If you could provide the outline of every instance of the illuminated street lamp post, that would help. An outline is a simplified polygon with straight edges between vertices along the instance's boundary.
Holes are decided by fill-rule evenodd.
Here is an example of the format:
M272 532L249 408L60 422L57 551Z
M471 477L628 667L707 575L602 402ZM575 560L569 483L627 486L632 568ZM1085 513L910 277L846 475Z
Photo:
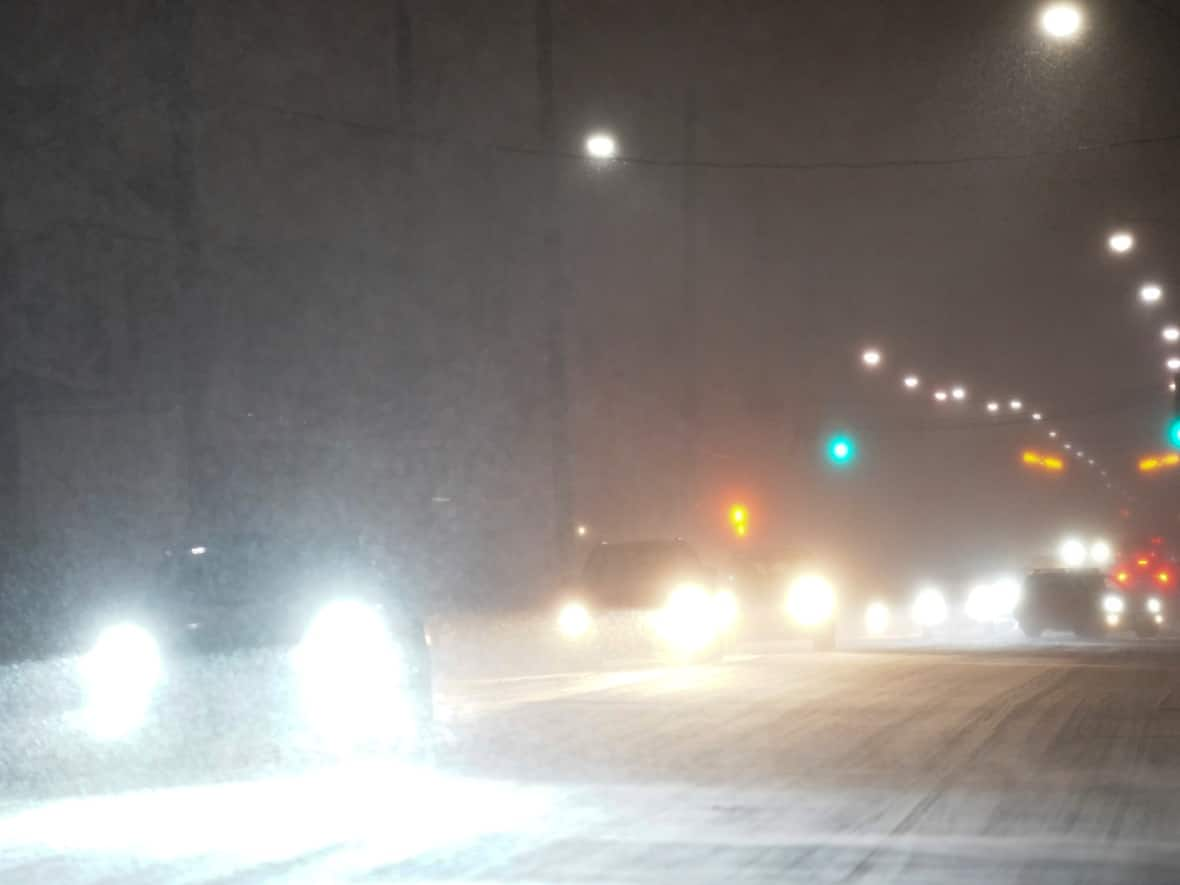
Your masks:
M1134 237L1130 232L1124 231L1117 231L1108 238L1108 245L1110 250L1115 253L1121 255L1129 253L1134 248Z
M590 158L602 161L608 161L616 158L618 153L618 145L614 136L605 132L593 132L585 139L585 151Z
M1042 13L1040 21L1043 31L1051 37L1057 40L1064 40L1073 38L1080 32L1083 22L1082 14L1078 7L1070 3L1058 2L1046 7Z
M1149 283L1144 285L1140 289L1139 294L1140 300L1147 304L1153 304L1157 303L1162 299L1163 293L1162 289L1158 284Z

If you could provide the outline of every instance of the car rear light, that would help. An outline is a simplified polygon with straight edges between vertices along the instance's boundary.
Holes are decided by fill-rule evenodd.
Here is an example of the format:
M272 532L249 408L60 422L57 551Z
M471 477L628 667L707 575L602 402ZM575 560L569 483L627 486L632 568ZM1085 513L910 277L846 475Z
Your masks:
M1129 582L1130 576L1126 570L1120 570L1116 576L1116 580L1120 585L1125 585Z
M1160 571L1156 576L1156 580L1161 586L1165 586L1171 584L1171 576L1169 572L1165 571Z

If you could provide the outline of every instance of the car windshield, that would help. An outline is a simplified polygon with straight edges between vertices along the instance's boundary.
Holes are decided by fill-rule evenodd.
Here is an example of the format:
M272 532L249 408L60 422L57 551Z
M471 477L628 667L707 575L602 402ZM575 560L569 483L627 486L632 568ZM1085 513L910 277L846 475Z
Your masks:
M675 542L645 542L629 544L609 544L600 546L589 556L584 572L584 583L594 597L608 603L620 604L659 605L678 584L700 584L705 577L702 565L695 553L686 544Z
M1180 883L1180 0L6 0L0 3L0 884L534 883Z

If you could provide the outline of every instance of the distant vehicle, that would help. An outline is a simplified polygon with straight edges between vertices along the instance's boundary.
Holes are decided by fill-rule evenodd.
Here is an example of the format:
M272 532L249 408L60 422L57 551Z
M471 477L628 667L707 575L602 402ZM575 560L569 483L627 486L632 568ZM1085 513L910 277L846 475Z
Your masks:
M588 556L580 580L571 598L566 599L558 614L557 627L562 637L602 656L615 648L630 651L654 648L683 659L713 658L722 654L736 617L734 594L718 589L715 574L703 564L696 551L683 540L645 540L629 542L599 544Z
M314 751L419 748L432 723L431 663L423 625L377 561L358 546L306 541L295 543L252 536L188 544L167 551L152 586L131 597L110 603L90 619L88 649L79 660L84 695L78 723L94 739L134 743L167 740L181 743L198 734L224 732L243 743L262 734Z
M836 646L837 592L829 580L817 572L794 572L780 562L747 558L733 564L727 572L727 578L742 614L737 630L741 637L751 639L808 638L816 650L831 650Z
M1163 605L1157 596L1142 597L1126 593L1099 569L1046 569L1034 571L1027 576L1021 598L1015 610L1015 617L1022 631L1030 637L1037 637L1047 630L1071 631L1080 636L1096 637L1132 628L1140 637L1156 635L1164 621Z
M1126 591L1141 594L1153 594L1168 598L1176 595L1177 585L1177 570L1175 562L1163 552L1158 545L1147 545L1120 560L1112 572L1112 576L1117 584Z

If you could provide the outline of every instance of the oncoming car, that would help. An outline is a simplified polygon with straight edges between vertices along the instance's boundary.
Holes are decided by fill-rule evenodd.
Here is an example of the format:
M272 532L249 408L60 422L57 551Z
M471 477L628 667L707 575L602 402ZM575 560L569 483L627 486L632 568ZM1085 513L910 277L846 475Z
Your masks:
M835 647L838 610L837 592L832 582L818 570L792 570L780 564L761 560L745 560L731 567L727 576L744 616L739 629L740 635L747 639L807 638L816 650L830 650Z
M699 659L720 657L738 615L734 594L717 588L715 577L702 563L694 549L682 540L650 540L600 544L590 552L577 588L561 604L555 626L565 641L598 658L615 653L630 654L652 650L681 659Z
M393 587L388 572L357 546L308 542L294 543L251 537L184 545L168 551L150 588L105 607L88 617L86 649L78 660L81 703L74 719L84 734L94 741L142 745L171 744L199 754L198 740L338 754L359 751L411 751L424 747L432 722L431 664L423 624Z
M1015 610L1015 617L1022 631L1030 637L1037 637L1047 630L1071 631L1080 636L1094 637L1130 629L1142 637L1156 635L1166 619L1160 597L1128 594L1097 569L1046 569L1034 571L1027 576L1021 598Z

